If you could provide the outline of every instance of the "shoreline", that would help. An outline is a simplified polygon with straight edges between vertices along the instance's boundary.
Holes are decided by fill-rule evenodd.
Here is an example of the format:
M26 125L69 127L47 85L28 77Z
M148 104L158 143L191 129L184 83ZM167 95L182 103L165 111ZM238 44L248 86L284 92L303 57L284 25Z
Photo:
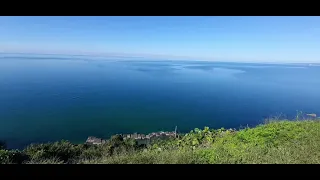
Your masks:
M210 129L208 126L203 129L196 128L185 134L178 137L162 141L155 141L149 146L139 145L135 140L144 139L136 133L130 135L114 135L103 145L73 144L69 141L63 140L55 142L43 144L34 144L22 150L10 150L1 144L0 155L0 164L222 164L243 164L252 163L256 164L275 163L294 163L298 164L305 163L319 163L319 135L320 122L318 118L314 120L293 120L295 121L283 120L269 121L252 128L237 129ZM124 140L123 137L134 140ZM158 132L159 137L162 132ZM164 131L161 135L165 136ZM173 136L172 132L169 136Z
M168 132L170 131L161 131L157 132L152 132L148 134L132 133L134 134L117 134L112 136L118 136L122 138L124 140L129 139L133 139L137 141L139 145L140 144L147 144L151 141L155 140L156 139L160 139L173 137L176 138L178 134L176 131ZM85 142L85 144L99 145L102 144L106 143L108 140L109 139L104 139L93 136L89 136Z

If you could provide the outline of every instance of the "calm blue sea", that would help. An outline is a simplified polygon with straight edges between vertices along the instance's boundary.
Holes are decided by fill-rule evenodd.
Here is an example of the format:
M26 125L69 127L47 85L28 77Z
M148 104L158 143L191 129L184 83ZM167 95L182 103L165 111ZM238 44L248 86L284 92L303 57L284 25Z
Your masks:
M290 117L296 115L297 110L309 113L320 113L320 66L311 66L307 64L265 64L243 63L229 63L194 61L165 61L142 59L130 59L114 57L108 58L102 58L83 56L70 56L0 55L0 139L6 141L10 148L20 148L32 142L45 142L66 139L76 143L84 142L88 136L96 136L106 138L115 133L132 133L136 132L145 133L162 130L171 131L177 126L180 132L187 132L197 127L201 128L207 126L214 128L238 128L242 126L252 126L262 123L264 119L281 113Z

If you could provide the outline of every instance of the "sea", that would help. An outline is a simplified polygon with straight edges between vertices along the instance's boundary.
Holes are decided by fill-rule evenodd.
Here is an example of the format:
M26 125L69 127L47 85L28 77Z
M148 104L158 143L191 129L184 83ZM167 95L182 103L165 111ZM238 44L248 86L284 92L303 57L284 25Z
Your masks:
M298 112L320 114L320 65L304 63L249 63L189 60L159 60L143 58L117 57L104 57L60 55L0 54L0 140L5 141L9 148L22 148L32 143L41 143L57 141L62 139L77 143L83 143L89 135L107 139L112 135L122 133L146 133L161 131L173 131L177 125L178 132L188 132L193 129L207 126L211 128L239 128L252 127L262 123L266 119L279 116L290 119L294 118Z

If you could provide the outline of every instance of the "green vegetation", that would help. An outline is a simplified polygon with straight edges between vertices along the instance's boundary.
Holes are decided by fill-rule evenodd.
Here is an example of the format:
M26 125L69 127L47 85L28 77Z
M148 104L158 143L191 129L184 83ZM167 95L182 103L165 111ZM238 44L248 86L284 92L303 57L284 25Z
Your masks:
M239 164L248 163L252 164L269 163L320 163L320 120L312 120L290 121L285 120L283 121L270 121L258 126L254 128L247 128L236 131L221 129L216 130L206 127L202 130L196 129L175 139L164 140L155 142L145 147L138 146L135 140L124 140L119 136L114 136L105 144L96 146L83 144L76 145L66 141L42 144L33 144L21 151L15 150L4 150L4 142L0 151L0 163L48 164L74 163L78 164L91 163L97 164L101 163L124 164L186 164L221 163L234 163Z

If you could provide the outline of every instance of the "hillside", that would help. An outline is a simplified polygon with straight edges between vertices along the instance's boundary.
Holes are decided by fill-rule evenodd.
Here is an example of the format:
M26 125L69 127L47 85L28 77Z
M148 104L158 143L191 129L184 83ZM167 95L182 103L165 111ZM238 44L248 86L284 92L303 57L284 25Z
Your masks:
M235 131L222 129L214 130L206 127L202 130L196 129L188 133L177 138L155 142L148 146L137 145L136 141L131 139L124 140L119 136L114 136L103 145L90 145L82 144L76 145L64 140L59 142L42 144L33 144L21 151L15 150L4 150L4 144L0 153L0 161L2 164L11 163L23 163L27 164L44 163L49 164L53 163L57 164L62 163L74 163L78 164L89 163L135 164L139 163L148 164L188 164L221 163L251 164L270 163L313 163L317 164L320 163L320 120L314 120L292 121L284 120L282 121L272 121L253 128L246 128Z

